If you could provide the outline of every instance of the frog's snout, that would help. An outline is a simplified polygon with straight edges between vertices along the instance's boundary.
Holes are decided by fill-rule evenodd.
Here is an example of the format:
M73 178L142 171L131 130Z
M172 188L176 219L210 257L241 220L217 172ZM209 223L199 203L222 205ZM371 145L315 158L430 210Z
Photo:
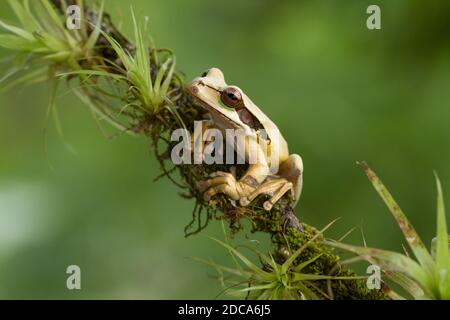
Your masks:
M200 79L198 78L193 80L189 87L190 91L194 94L197 94L199 91L199 87L200 85L204 85L203 81Z
M193 83L191 84L189 90L190 88L191 93L196 94L197 94L199 90L197 84L198 83Z

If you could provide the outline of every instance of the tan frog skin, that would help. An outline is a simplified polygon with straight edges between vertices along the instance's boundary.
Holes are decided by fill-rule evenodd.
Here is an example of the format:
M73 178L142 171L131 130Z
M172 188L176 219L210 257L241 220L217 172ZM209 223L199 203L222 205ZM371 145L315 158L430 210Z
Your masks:
M297 205L302 190L303 172L303 165L302 158L296 154L289 154L288 145L277 127L250 99L239 87L227 85L222 71L217 68L211 68L192 81L189 87L190 93L194 96L201 106L209 112L210 119L205 121L205 126L219 129L225 134L225 129L242 129L250 138L246 140L243 156L248 164L250 151L258 155L258 163L250 163L248 169L238 181L233 173L218 171L211 174L208 179L199 183L199 188L204 194L204 198L207 202L216 194L223 193L233 200L239 201L241 206L246 206L260 194L266 194L272 197L263 204L265 210L269 211L272 207L286 192L291 191ZM262 143L248 143L252 138L261 142L260 132L262 128L268 134ZM274 160L278 161L277 172L269 171Z

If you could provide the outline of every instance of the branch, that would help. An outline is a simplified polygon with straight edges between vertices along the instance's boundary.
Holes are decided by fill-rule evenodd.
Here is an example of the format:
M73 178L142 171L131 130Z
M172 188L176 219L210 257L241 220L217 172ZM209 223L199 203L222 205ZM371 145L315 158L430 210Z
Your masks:
M77 72L67 78L71 81L78 79L82 87L74 91L88 104L95 113L100 114L115 123L127 121L124 132L146 135L150 139L154 155L161 165L161 177L166 177L179 187L183 197L196 201L191 221L185 228L186 236L198 233L206 227L212 219L222 219L228 223L231 233L236 233L244 228L242 221L247 220L251 225L251 232L262 232L270 235L274 247L272 255L280 264L314 237L318 238L295 259L294 265L298 265L320 254L320 257L305 268L305 272L320 275L329 275L339 277L354 277L356 273L340 263L340 259L331 248L322 243L324 239L317 229L306 224L300 224L293 210L293 199L287 196L278 201L268 213L262 208L262 204L266 199L264 195L257 198L247 207L239 207L225 197L219 195L208 202L204 201L201 193L197 187L198 182L204 180L211 172L236 170L237 176L246 171L247 165L238 165L233 168L228 165L183 165L173 166L169 157L174 144L169 138L172 131L184 124L191 133L194 121L203 119L204 114L184 88L184 81L177 72L170 73L170 66L174 65L175 58L171 51L153 48L149 48L148 54L150 62L149 69L151 80L156 83L158 79L163 83L167 78L170 82L164 92L156 92L153 87L155 95L146 96L145 92L139 91L130 76L127 63L112 44L111 37L122 48L125 55L135 56L140 49L139 43L133 42L120 33L106 13L101 14L97 7L84 7L84 17L88 21L86 25L87 35L81 40L86 41L95 30L100 16L102 16L101 27L102 33L98 35L95 44L89 51L73 54L68 60L52 62L53 67L67 74ZM318 291L327 292L329 296L335 299L386 299L386 293L381 290L368 290L364 280L355 278L348 280L320 280L315 282ZM53 5L64 15L66 6L80 1L70 1L52 0ZM105 77L109 86L122 93L114 97L104 89ZM114 113L120 109L120 119L116 119ZM102 74L118 75L116 78L104 76ZM91 74L82 74L82 70L90 70ZM161 98L158 104L151 99ZM123 104L119 109L116 105L118 101ZM162 71L163 77L158 78ZM137 73L144 71L137 69Z

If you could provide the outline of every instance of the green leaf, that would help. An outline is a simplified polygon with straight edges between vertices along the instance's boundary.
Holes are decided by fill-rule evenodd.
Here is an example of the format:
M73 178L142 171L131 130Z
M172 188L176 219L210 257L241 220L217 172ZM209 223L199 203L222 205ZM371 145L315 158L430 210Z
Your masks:
M327 225L321 230L319 231L309 240L301 247L294 252L282 265L281 268L281 274L285 274L289 268L300 254L303 250L304 250L314 241L320 236L339 219L335 219Z
M319 300L320 298L317 294L301 282L297 282L296 286L291 287L290 289L296 289L301 291L303 297L309 300Z
M79 75L98 76L102 76L112 78L118 80L127 80L127 78L121 75L109 73L109 72L94 70L77 70L79 71L75 71L65 72L57 74L58 77L64 77L72 75Z
M435 268L435 264L429 252L418 234L390 193L382 182L364 161L360 163L373 186L380 196L397 222L405 238L416 257L425 270L429 275L434 277Z
M252 271L263 279L270 282L274 279L274 275L263 270L248 259L242 254L234 248L226 243L214 238L210 238L213 240L217 242L226 248L233 254L237 257Z
M437 174L435 174L436 183L437 189L437 233L436 240L436 276L438 280L439 291L442 299L450 299L450 271L449 248L447 226L446 219L445 208L441 184Z
M191 260L205 264L210 266L214 268L219 271L224 271L234 275L243 277L248 278L252 277L252 273L249 272L241 269L237 269L228 267L221 265L218 264L212 261L210 261L197 257L189 257Z
M275 261L271 253L269 253L269 256L266 255L262 253L258 252L257 253L258 255L262 261L264 263L268 265L273 269L275 270L278 268L278 264Z
M47 47L52 53L59 53L62 51L66 51L70 53L72 49L68 46L66 42L62 41L61 40L46 32L42 31L43 32L36 32L32 34L34 35L35 39L41 42L43 46Z
M96 43L100 34L101 27L101 23L103 18L104 8L104 0L101 1L100 9L98 10L98 14L97 23L93 29L89 37L85 43L84 48L87 52L88 51L92 50Z
M21 2L17 0L8 0L10 6L21 23L28 31L32 32L37 30L41 27L36 23L36 21L34 18L30 13L24 6L22 6Z
M272 283L264 284L265 285L250 286L242 289L234 290L233 291L237 293L252 291L264 290L268 290L273 289L275 288L277 284L274 282L270 282Z
M366 276L335 276L321 275L311 274L297 273L293 272L292 282L302 281L319 280L350 280L361 279L365 279L368 277Z
M427 295L434 296L434 276L429 274L414 260L402 254L395 252L378 249L374 248L354 246L332 241L326 241L326 244L355 253L361 256L365 259L380 266L385 271L401 272L417 282Z
M424 295L424 292L418 284L413 280L404 274L399 272L389 271L385 271L386 276L394 282L398 284L400 286L415 299L422 299ZM401 296L398 295L394 295L397 299Z
M161 87L161 92L165 94L167 91L172 80L173 75L174 73L176 62L176 58L177 57L173 56L172 62L170 66L169 70L165 78Z
M0 47L3 47L7 49L21 51L32 51L40 47L39 43L35 40L31 41L27 39L20 37L16 35L8 34L0 34Z
M284 291L282 286L281 286L278 285L273 288L269 290L266 290L266 292L269 292L268 300L279 300L283 299Z
M168 67L172 61L171 57L170 59L169 57L161 66L158 71L155 81L155 87L154 85L155 91L155 92L159 92L160 88L161 87L164 75L165 74Z
M42 29L41 23L38 21L30 8L29 2L31 1L27 0L24 0L23 2L24 6L23 7L26 12L27 15L36 27L35 30L39 30ZM14 2L14 0L10 0L13 2ZM35 2L35 0L32 1ZM30 29L29 31L31 31Z
M61 17L52 4L47 0L40 0L41 3L45 9L46 13L50 18L53 26L56 27L61 34L65 34L65 29L63 25Z
M114 127L118 129L122 132L132 135L134 135L134 133L128 129L110 115L105 112L93 101L91 97L81 91L74 88L72 88L72 90L78 98L90 108L94 115L95 114L101 116L107 122Z
M293 268L293 271L298 272L299 272L307 266L315 261L323 255L323 253L320 253L312 258L299 264Z
M15 34L20 37L21 37L30 41L34 41L35 40L33 34L23 29L6 23L1 20L0 21L0 26L9 31Z
M60 51L62 52L58 52L49 54L43 56L44 59L49 60L55 62L63 62L70 58L71 53L66 51Z
M47 75L48 67L44 66L46 67L39 68L35 70L28 72L24 75L20 77L15 79L3 86L0 90L0 92L3 92L8 90L19 85L21 85L35 83L47 80Z
M49 97L46 116L46 127L49 121L50 115L52 115L55 126L57 132L59 137L64 145L68 150L74 154L76 154L75 150L70 144L66 142L63 130L59 116L56 104L56 96L59 82L55 75L55 71L53 67L50 67L49 70L48 83L49 81ZM48 130L45 126L44 131L45 136ZM48 159L48 154L47 157Z

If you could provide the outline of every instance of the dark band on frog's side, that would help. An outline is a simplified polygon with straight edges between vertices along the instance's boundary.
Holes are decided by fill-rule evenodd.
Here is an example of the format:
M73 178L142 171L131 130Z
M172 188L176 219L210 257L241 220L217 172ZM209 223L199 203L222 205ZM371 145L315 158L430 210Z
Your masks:
M252 176L250 175L246 175L242 180L242 182L251 187L256 188L260 185L259 184L257 180Z

